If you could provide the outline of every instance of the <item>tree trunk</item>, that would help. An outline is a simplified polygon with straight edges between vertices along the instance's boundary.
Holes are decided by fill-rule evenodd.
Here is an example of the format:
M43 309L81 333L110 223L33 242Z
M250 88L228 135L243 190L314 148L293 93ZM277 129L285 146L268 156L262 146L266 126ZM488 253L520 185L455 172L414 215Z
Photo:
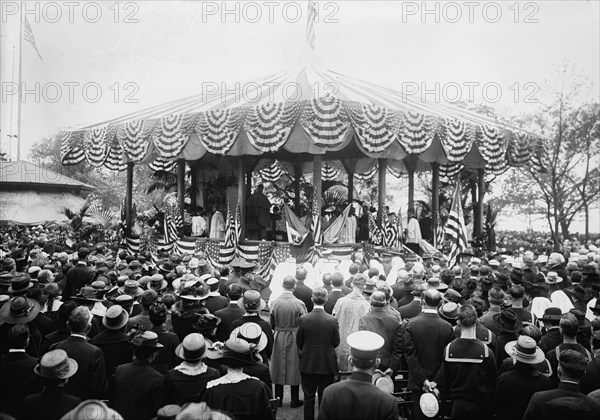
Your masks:
M585 238L586 244L589 239L589 204L588 206L587 202L584 202L585 226Z
M570 223L565 219L564 219L560 222L562 237L565 238L565 239L570 237L569 232Z

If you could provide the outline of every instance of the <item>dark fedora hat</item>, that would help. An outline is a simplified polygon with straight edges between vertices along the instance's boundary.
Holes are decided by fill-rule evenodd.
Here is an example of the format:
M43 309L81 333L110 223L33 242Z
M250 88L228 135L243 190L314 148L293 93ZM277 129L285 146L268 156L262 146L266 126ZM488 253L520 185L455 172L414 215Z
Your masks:
M518 333L523 327L521 319L517 315L512 309L506 309L501 312L493 316L494 323L503 331L511 333Z
M573 296L580 300L585 300L585 289L581 286L577 284L575 285L574 285L571 292L572 296Z
M0 316L4 321L6 323L15 325L29 322L36 318L40 311L40 304L36 301L23 296L18 296L11 299L9 303L4 304L0 310Z
M8 289L8 292L12 294L17 294L22 293L33 287L34 285L26 275L20 274L22 275L18 275L11 279L11 285Z
M196 331L206 334L214 330L220 323L221 319L216 316L212 314L206 313L208 314L198 314L197 318L192 325L192 328Z
M560 308L556 307L548 307L544 312L543 316L539 319L542 321L559 321L562 317L562 312Z

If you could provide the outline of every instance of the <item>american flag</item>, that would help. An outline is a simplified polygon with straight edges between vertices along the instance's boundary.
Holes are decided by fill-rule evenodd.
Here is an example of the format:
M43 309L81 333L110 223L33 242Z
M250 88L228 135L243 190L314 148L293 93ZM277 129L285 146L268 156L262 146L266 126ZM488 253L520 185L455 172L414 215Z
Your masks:
M383 239L383 235L381 230L377 224L372 214L370 212L368 216L370 218L368 219L369 225L369 234L370 242L376 245L382 245Z
M317 9L314 1L310 0L308 4L308 16L306 30L306 45L310 47L313 51L315 48L315 38L314 25L316 18L317 20L318 14Z
M313 201L311 216L311 229L313 240L312 258L313 263L321 257L320 248L322 238L321 227L322 229L321 220L321 216L319 206L319 198L315 197Z
M219 261L222 263L230 263L234 257L236 253L237 244L236 235L236 228L234 218L230 208L229 203L227 207L226 226L226 231L224 241L224 243L220 249L219 254Z
M43 60L36 45L35 38L31 27L29 22L26 17L25 19L24 28L24 40L27 42L33 47L41 61L43 62Z
M449 238L452 243L450 253L448 257L449 260L448 267L452 268L455 264L458 256L467 246L467 242L466 227L465 227L461 200L459 183L458 180L452 204L445 227L445 235Z
M396 249L400 248L400 231L398 225L398 216L394 215L394 219L391 223L387 217L385 218L383 226L384 236L384 246L389 247Z
M242 232L241 215L240 205L238 201L236 208L235 219L234 225L235 227L235 245L237 249L238 244L241 239Z
M165 209L164 224L164 231L165 241L168 245L179 239L179 231L183 226L183 220L181 214L179 210L179 206L176 202L175 204L167 204Z

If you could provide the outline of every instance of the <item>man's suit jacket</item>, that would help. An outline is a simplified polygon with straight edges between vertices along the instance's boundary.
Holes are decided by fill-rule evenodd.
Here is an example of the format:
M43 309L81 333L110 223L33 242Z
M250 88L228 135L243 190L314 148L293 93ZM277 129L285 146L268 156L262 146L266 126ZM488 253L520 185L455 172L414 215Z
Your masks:
M165 404L166 396L166 385L164 376L150 366L145 362L134 360L133 362L118 366L115 373L115 395L113 401L112 407L123 416L125 420L146 420L151 418L156 415L157 410Z
M414 318L419 315L422 311L422 306L420 300L413 299L413 301L405 305L399 307L398 311L399 311L403 319L409 319Z
M580 407L587 405L596 416L591 418L600 418L600 405L585 395L580 392L579 385L571 383L560 382L557 389L538 392L533 395L521 420L544 420L548 418L548 414L546 411L546 403L550 402L559 398L567 397L580 400ZM569 418L578 419L580 418L571 416L569 417L564 417L565 419Z
M335 290L330 293L329 294L326 302L324 306L325 311L329 314L332 314L333 308L334 308L337 301L341 298L345 296L345 295L342 291L338 290Z
M386 308L372 307L370 311L359 319L359 330L364 330L373 332L378 334L385 339L383 348L379 350L380 365L382 369L390 367L394 344L395 341L398 336L398 331L401 325L400 320L395 316L385 310Z
M322 401L319 408L318 420L398 420L398 415L397 400L389 394L379 389L371 383L371 376L365 373L359 372L354 372L348 380L329 385L325 389Z
M215 312L214 315L221 319L220 323L217 327L216 333L216 337L219 341L224 342L228 339L230 334L232 330L232 323L236 320L240 319L244 315L245 311L238 306L237 302L230 302L228 306Z
M545 333L540 340L539 346L541 350L545 353L553 349L563 342L562 335L561 335L559 327L553 327L545 332Z
M299 362L299 370L301 374L333 375L338 373L337 360L335 349L340 344L340 338L338 324L336 319L321 308L315 307L313 311L300 317L296 340L297 345L301 352Z
M220 295L214 295L209 297L204 301L204 305L211 314L215 314L219 310L226 308L228 305L229 301L227 298Z
M497 379L494 400L494 411L498 420L504 420L521 419L526 409L533 394L540 391L548 390L551 388L549 378L540 374L532 366L517 362L512 369L500 375Z
M29 420L54 420L62 418L62 416L77 406L81 402L80 398L68 394L60 388L49 389L47 388L42 392L26 397L23 404L22 416L18 419Z
M405 331L405 354L409 370L408 390L421 390L422 385L425 380L433 380L441 385L441 368L443 357L444 349L454 338L454 333L451 324L441 318L436 314L423 312L421 315L409 321Z
M52 346L50 350L59 349L65 350L69 357L74 359L78 364L78 369L74 376L71 377L65 387L66 392L83 400L90 399L99 399L103 398L107 389L107 383L105 365L103 353L100 348L89 343L84 338L71 335L69 338Z
M78 263L67 272L67 279L65 283L65 287L63 291L63 295L67 299L77 294L80 288L91 282L94 276L94 274L90 267L86 265Z
M312 311L314 305L311 299L312 295L312 289L305 285L303 281L298 283L298 280L293 293L294 296L304 302L308 312Z
M42 389L42 383L40 379L34 372L34 368L37 363L37 359L24 352L12 352L2 356L0 370L0 411L8 413L18 418L18 411L25 397Z

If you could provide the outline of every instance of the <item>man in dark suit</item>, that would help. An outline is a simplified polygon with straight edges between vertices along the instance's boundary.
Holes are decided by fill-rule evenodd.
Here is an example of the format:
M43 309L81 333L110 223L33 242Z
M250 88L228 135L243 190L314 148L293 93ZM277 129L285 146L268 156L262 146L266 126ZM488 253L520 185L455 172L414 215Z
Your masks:
M215 314L216 311L223 309L227 307L229 302L227 298L221 295L218 290L219 286L219 280L216 278L211 276L206 280L206 284L209 286L210 290L208 298L204 301L204 305L211 314Z
M398 414L397 402L394 397L378 388L371 383L373 374L379 362L377 355L384 343L383 338L377 334L369 331L360 331L349 335L346 342L350 347L349 363L352 368L352 373L349 379L328 386L325 390L318 416L319 420L360 420L398 420Z
M398 311L399 311L403 320L414 318L421 314L423 308L421 302L422 298L422 294L427 288L427 284L421 284L414 287L413 292L412 291L414 297L411 302L403 306L399 307Z
M163 406L165 400L166 388L164 376L150 366L162 346L158 341L158 335L151 331L146 331L133 338L132 343L135 348L134 353L135 357L133 362L118 366L115 373L115 395L111 406L122 415L125 420L145 420L154 417L158 409Z
M312 295L312 289L304 284L304 282L307 276L307 271L303 268L298 268L296 271L296 286L293 292L294 296L304 302L308 312L311 312L313 308L313 303L311 299Z
M71 333L70 337L52 346L50 350L60 349L66 351L69 357L74 359L78 364L78 369L75 375L69 381L65 387L66 392L83 400L90 399L101 399L104 395L107 389L107 385L104 357L101 349L87 342L87 334L91 327L92 315L87 307L79 306L72 311L67 322L67 325Z
M548 418L552 414L560 413L562 418L577 419L596 419L600 418L600 404L599 404L580 392L579 382L585 373L587 362L587 358L579 352L572 350L566 350L560 353L560 360L558 368L558 374L560 381L557 389L539 392L533 395L523 416L523 420L543 420ZM574 400L577 404L568 403L568 400ZM550 402L551 407L547 406Z
M46 384L42 392L27 396L23 403L22 417L18 417L25 420L50 420L60 418L81 403L81 399L77 397L67 394L64 390L64 386L68 381L76 372L78 368L77 363L72 359L68 358L67 353L63 350L52 350L43 355L40 362L35 368L35 374L43 378Z
M228 339L232 329L232 323L236 320L241 319L245 312L238 304L238 300L242 297L242 288L237 284L231 284L227 289L227 293L229 297L229 303L227 307L219 310L214 313L221 321L217 327L216 333L216 337L219 341L224 342Z
M332 291L328 294L327 301L324 306L324 310L329 314L331 314L336 304L337 300L345 296L342 290L344 279L342 274L338 272L334 272L332 276L331 282L332 286Z
M19 409L22 405L23 399L28 395L37 392L41 389L42 385L39 379L34 373L34 368L37 362L37 359L27 354L24 350L27 348L30 334L27 324L16 324L8 332L7 344L9 349L7 354L2 356L0 370L0 411L14 416L18 418L19 413Z
M543 391L551 389L549 378L543 375L535 368L535 364L545 359L545 355L541 349L537 347L534 339L525 335L521 335L518 340L511 355L514 361L514 367L508 371L501 374L497 379L493 405L496 416L498 420L504 420L521 419L533 394L539 391Z
M327 291L323 288L317 288L313 290L312 299L314 306L313 310L309 313L300 317L296 340L297 345L300 351L299 368L301 376L301 383L304 395L304 420L314 420L314 412L315 396L318 391L319 406L322 400L324 389L333 382L334 376L338 371L335 349L340 344L340 338L337 320L324 310L324 305L327 301Z
M87 259L89 252L87 248L80 248L78 251L78 261L76 265L67 272L66 280L62 295L68 298L76 295L81 287L91 283L94 277L94 273L91 268L87 264Z
M423 392L432 391L441 383L442 371L442 365L444 349L454 338L454 332L451 324L439 317L437 309L442 299L441 293L434 289L426 289L422 294L422 313L408 322L405 333L405 354L409 370L408 388L412 393L414 404L415 419L426 419L418 403Z

